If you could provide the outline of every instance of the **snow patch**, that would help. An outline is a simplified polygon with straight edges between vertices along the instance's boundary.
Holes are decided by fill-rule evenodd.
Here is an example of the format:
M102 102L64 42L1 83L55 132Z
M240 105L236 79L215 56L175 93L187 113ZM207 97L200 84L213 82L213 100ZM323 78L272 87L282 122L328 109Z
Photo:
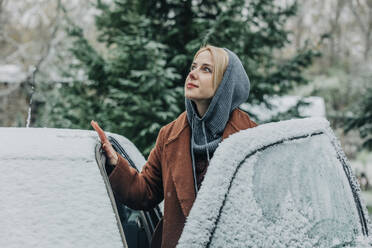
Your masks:
M0 83L20 83L25 81L27 76L26 72L22 70L22 69L20 66L12 64L7 64L9 65L0 65Z
M271 107L272 108L268 108L265 104L254 105L245 103L240 106L243 109L250 112L256 116L260 122L266 122L271 120L272 118L281 113L284 113L297 104L301 100L302 100L309 105L305 106L300 106L299 111L300 115L304 117L325 117L326 115L325 103L323 98L314 96L302 98L298 96L277 96L271 98L267 100Z

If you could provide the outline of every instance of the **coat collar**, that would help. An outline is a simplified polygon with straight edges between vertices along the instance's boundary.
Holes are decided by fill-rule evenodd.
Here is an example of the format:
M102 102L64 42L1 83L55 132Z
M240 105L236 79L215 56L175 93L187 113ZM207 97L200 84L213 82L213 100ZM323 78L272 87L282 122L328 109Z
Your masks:
M187 216L191 208L196 196L195 196L193 176L190 148L190 143L191 131L187 119L186 112L183 112L175 121L172 129L165 144L166 145L167 163L172 167L171 172L179 201L184 215ZM222 139L226 138L230 135L241 130L251 127L251 122L247 114L243 113L241 110L235 109L231 114L228 123L227 123L223 133Z
M181 132L186 128L189 128L189 124L188 124L186 111L185 110L174 122L174 124L168 139L167 143L171 142L179 137Z

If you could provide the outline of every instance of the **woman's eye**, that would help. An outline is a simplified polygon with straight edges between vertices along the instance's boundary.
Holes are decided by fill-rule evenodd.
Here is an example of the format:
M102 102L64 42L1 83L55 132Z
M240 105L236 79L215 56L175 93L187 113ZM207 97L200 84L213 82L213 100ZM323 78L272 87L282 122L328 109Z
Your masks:
M190 71L194 70L196 67L195 66L191 66L190 69Z
M212 70L210 68L206 67L204 67L204 71L208 72L212 72Z

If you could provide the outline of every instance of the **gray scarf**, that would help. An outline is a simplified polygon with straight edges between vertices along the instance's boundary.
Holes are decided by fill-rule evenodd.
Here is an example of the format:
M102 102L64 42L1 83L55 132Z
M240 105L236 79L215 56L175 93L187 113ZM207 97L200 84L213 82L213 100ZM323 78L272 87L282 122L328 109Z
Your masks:
M211 156L214 152L222 139L222 135L231 113L237 107L248 99L250 84L248 77L241 62L237 56L228 49L224 48L229 57L229 62L221 82L204 116L199 117L197 113L195 104L190 100L186 98L185 100L188 122L191 128L191 152L195 186L196 192L197 192L195 169L195 154L205 154L209 163Z

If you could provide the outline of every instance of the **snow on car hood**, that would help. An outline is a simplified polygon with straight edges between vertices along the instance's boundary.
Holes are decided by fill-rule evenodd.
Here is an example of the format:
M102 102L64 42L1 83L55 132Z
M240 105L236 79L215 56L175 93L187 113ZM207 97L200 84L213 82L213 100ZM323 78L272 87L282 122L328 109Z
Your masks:
M111 203L102 177L95 159L95 146L97 142L97 135L92 131L55 129L35 128L0 128L0 187L0 218L1 222L0 247L123 247L123 245Z
M292 211L294 202L290 195L284 196L284 204L281 209L292 221L278 220L277 225L264 226L262 222L257 222L264 213L265 209L261 209L255 201L251 190L253 167L259 157L259 151L242 167L242 173L238 174L234 180L237 187L231 189L239 199L233 201L240 206L232 206L228 199L225 205L225 196L231 180L235 175L235 170L248 154L252 154L272 144L278 144L293 137L309 137L313 134L322 133L326 135L333 145L339 148L339 144L332 131L329 127L329 122L322 118L307 118L266 124L237 133L224 140L218 147L210 164L204 181L186 223L177 247L204 247L209 243L211 247L284 247L289 244L293 247L309 247L318 246L308 236L305 230L301 232L307 221L300 212ZM219 212L223 203L226 210L234 208L239 209L236 213L225 217L223 212ZM239 225L243 229L250 229L253 233L240 232L233 229ZM355 241L367 246L368 241L361 236ZM359 193L359 188L354 177L352 178L352 187ZM332 151L346 161L343 151ZM218 227L214 230L217 217L220 213L221 221ZM214 242L210 243L209 239L214 231L217 237ZM364 206L364 218L368 220L367 212ZM329 245L336 244L337 240L331 240ZM273 235L267 236L267 230L271 230ZM275 233L280 233L283 237L275 237ZM351 171L348 165L345 169ZM253 213L253 217L246 214ZM252 222L247 223L249 217ZM356 210L353 215L357 216ZM229 228L220 227L225 225ZM254 239L261 236L259 240Z

